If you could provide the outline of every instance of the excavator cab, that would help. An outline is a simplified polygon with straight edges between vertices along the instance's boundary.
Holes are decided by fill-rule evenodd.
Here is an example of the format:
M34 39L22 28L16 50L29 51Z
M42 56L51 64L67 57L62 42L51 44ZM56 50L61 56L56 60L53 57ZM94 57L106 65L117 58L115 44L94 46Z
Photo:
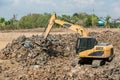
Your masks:
M94 47L97 43L97 42L96 38L92 37L81 37L77 39L76 48L76 53L78 54L80 52L94 48Z

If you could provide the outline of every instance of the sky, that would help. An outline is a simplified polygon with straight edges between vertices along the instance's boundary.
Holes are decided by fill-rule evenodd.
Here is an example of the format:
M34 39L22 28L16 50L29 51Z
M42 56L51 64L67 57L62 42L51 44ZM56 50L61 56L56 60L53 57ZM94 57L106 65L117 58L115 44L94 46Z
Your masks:
M104 17L108 15L109 15L114 18L119 18L120 16L120 0L0 0L0 17L3 17L9 20L10 19L11 19L14 14L16 15L17 19L19 19L23 16L31 13L51 13L56 12L57 15L62 15L64 14L71 15L75 13L85 12L91 14L93 13L100 17ZM94 12L93 10L94 8Z

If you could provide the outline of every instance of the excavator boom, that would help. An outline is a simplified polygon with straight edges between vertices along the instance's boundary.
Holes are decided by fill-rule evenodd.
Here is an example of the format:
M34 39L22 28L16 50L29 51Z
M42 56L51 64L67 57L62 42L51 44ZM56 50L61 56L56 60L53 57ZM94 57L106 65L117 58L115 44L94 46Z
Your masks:
M86 29L81 26L72 24L67 22L56 19L55 22L56 23L69 29L73 31L74 31L80 35L84 37L87 37L88 35L88 31L87 33Z

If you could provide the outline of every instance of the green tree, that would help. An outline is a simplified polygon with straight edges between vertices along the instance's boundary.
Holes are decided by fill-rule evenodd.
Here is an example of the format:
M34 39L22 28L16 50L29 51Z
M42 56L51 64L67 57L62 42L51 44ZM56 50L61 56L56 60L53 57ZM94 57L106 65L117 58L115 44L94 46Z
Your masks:
M97 21L98 23L99 18L94 14L93 16L92 14L92 27L96 27Z
M1 17L3 18L0 18L0 30L3 30L5 27L5 18Z
M75 18L76 24L80 25L85 26L86 21L88 14L86 13L74 13L72 17L73 17L74 20Z
M33 28L42 27L46 26L48 19L49 21L50 15L49 13L45 13L43 14L28 14L27 16L23 16L20 20L19 23L19 27L24 28Z
M108 15L107 14L105 21L106 22L105 25L106 28L110 28L110 18L112 18Z
M1 17L3 18L0 18L0 23L4 23L5 22L5 18Z
M92 26L92 16L88 15L90 16L87 16L87 18L85 22L85 26L88 27Z

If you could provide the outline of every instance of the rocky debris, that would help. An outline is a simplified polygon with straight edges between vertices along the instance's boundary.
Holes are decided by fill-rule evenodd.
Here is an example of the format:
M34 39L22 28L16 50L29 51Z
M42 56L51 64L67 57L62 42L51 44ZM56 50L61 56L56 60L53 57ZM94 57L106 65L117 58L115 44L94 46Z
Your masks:
M75 46L76 38L77 35L72 34L68 35L64 34L65 35L49 35L45 41L44 39L41 43L42 38L39 36L38 35L27 38L28 37L22 36L18 37L17 39L12 41L12 43L10 43L3 49L2 49L1 53L4 55L2 59L8 59L15 58L15 60L21 63L26 65L39 64L39 65L42 64L46 63L50 58L64 56L69 56L73 54L71 53L75 53L75 48L74 50Z
M78 65L74 67L73 68L70 64L72 60L76 58L75 49L75 45L78 35L76 34L72 34L54 35L49 35L49 36L46 40L42 41L41 37L37 35L35 36L29 37L21 36L14 40L10 43L2 50L1 49L2 58L1 56L2 61L0 63L0 75L1 73L0 79L7 80L120 80L120 53L119 55L120 49L119 51L120 45L119 47L120 39L120 32L116 32L110 31L106 30L108 31L98 32L90 32L89 35L92 36L96 37L99 43L102 42L107 42L112 43L115 49L114 50L115 56L111 63L106 63L106 64L98 68L91 68L91 65ZM7 60L9 62L3 62L5 61ZM8 64L6 65L5 63L6 63Z

